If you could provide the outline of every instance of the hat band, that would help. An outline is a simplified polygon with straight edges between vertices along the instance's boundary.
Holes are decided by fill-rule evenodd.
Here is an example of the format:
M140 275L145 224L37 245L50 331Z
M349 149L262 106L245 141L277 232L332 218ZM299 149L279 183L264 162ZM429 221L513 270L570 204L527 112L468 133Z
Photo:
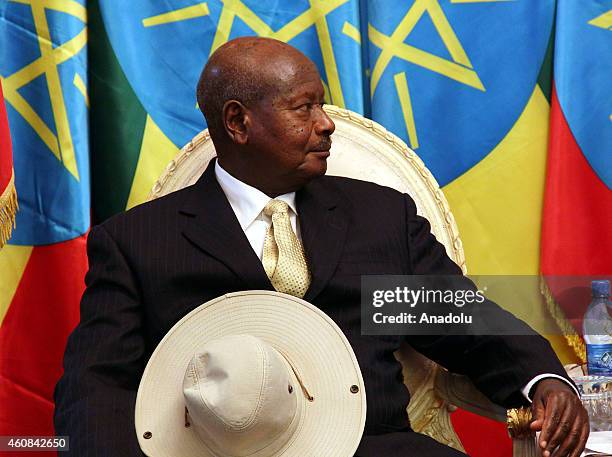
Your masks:
M291 361L289 357L280 349L276 349L285 360L291 368L297 380L300 385L302 392L307 400L310 402L314 402L314 397L312 396L302 380L302 377L298 370Z

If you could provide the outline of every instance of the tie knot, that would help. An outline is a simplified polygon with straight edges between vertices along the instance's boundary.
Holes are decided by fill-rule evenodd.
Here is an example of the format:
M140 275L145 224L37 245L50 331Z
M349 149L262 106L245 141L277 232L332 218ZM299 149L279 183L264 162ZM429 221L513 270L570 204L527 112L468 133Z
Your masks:
M274 214L281 213L288 213L288 205L285 201L273 199L266 205L263 211L265 215L270 217Z

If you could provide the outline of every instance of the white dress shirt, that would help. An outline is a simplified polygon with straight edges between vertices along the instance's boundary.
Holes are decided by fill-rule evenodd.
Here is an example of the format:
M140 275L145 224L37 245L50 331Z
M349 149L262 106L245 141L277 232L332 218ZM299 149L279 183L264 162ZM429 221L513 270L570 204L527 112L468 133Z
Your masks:
M217 160L215 164L215 171L216 177L234 212L240 225L253 249L261 261L266 233L272 222L270 217L265 215L263 211L265 207L272 199L261 191L237 179L222 168ZM301 239L295 201L295 191L275 197L275 199L284 201L290 208L289 215L292 228L301 242Z
M271 224L271 218L264 214L263 210L271 198L259 190L237 179L222 168L217 160L215 164L215 171L216 177L234 212L240 225L257 256L261 261L266 233ZM295 192L291 192L275 198L286 202L290 208L289 215L292 227L297 236L301 240L295 200ZM557 378L568 384L578 394L577 390L565 379L555 374L546 373L534 377L521 391L525 398L531 402L529 395L531 389L539 380L547 378Z

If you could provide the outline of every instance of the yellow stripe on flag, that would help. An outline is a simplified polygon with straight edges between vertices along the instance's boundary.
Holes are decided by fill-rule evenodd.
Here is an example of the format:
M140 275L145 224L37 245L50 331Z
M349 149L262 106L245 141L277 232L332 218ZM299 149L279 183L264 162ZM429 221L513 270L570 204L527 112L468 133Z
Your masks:
M409 141L411 149L416 150L419 146L411 99L405 72L394 74L394 80L400 103L401 110L402 112L407 130Z
M467 172L443 188L457 222L465 250L467 264L471 275L538 275L540 270L539 260L541 221L547 150L549 103L537 85L522 114L503 140L480 162ZM520 306L531 315L528 323L547 336L559 331L549 318L541 295L536 286L538 281L534 281L534 289ZM575 362L577 358L561 337L550 337L558 355L564 363Z
M487 3L506 2L511 2L516 0L450 0L451 3L461 4L470 3Z
M88 108L90 107L90 103L88 94L87 87L80 75L76 72L73 79L73 84L82 95L84 99L85 103Z
M69 14L79 19L83 22L87 22L87 8L74 0L45 0L41 2L40 0L10 0L13 2L33 6L42 6L47 9Z
M315 20L315 27L319 41L330 92L332 103L342 108L346 107L342 91L338 69L335 58L330 31L327 22L326 16L330 10L344 4L347 0L336 0L333 3L328 0L310 0L311 9L313 16L319 18Z
M27 246L5 245L0 252L0 278L3 278L0 282L0 326L12 301L31 254L33 249L33 246Z
M127 204L128 209L144 202L149 194L153 185L170 161L177 153L179 149L161 130L156 124L151 117L147 116L140 153L136 170Z
M361 34L358 28L346 21L343 23L342 33L351 38L358 44L361 45Z
M198 4L178 9L143 19L142 23L144 27L149 27L187 20L210 15L210 12L207 3L203 2Z

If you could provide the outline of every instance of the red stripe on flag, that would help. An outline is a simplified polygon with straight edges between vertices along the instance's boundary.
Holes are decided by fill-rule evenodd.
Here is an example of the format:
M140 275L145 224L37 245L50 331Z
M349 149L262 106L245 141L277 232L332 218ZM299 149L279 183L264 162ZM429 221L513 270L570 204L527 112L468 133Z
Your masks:
M558 101L555 88L553 86L550 121L550 137L542 228L541 253L541 270L544 275L604 275L612 273L612 259L609 255L612 251L612 227L610 220L612 213L612 193L594 172L581 151L567 123Z
M34 248L9 309L0 328L0 410L0 435L32 435L53 436L54 432L52 419L53 411L53 393L54 387L62 372L62 360L67 336L77 324L79 317L79 302L84 289L84 277L87 269L86 246L86 235L73 240L46 246L38 246ZM49 457L51 453L45 452L41 456Z
M451 421L454 429L461 441L467 454L471 457L512 457L512 442L508 435L505 423L499 422L459 409L451 414Z
M550 116L550 132L541 244L541 269L553 298L565 313L565 317L578 333L582 334L582 318L591 298L590 279L584 276L603 276L612 274L612 227L609 222L612 214L612 193L591 168L575 139L560 106L554 85L553 87Z

